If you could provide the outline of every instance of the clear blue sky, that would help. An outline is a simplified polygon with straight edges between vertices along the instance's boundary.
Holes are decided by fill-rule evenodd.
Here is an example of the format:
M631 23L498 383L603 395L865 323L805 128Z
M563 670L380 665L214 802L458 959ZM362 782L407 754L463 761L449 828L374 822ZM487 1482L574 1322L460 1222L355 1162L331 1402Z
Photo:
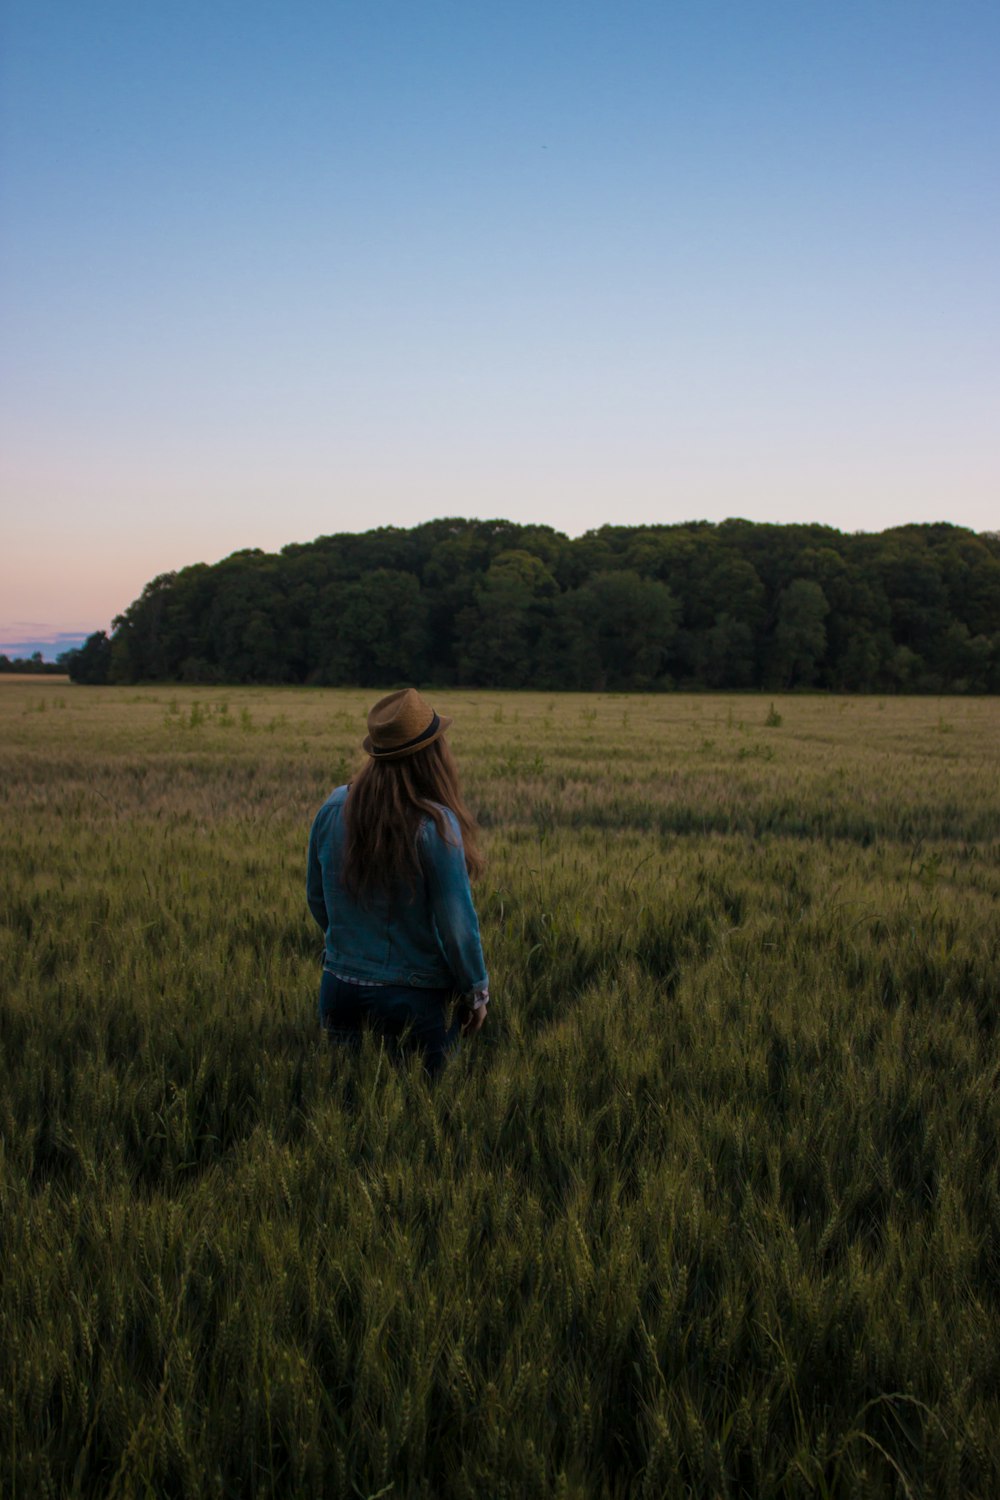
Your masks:
M983 529L1000 526L1000 20L997 0L687 0L677 3L300 0L4 0L0 15L0 260L3 546L0 561L0 639L106 626L155 573L236 550L454 513L544 521L575 534L598 524L727 517L824 521L850 531L939 518Z

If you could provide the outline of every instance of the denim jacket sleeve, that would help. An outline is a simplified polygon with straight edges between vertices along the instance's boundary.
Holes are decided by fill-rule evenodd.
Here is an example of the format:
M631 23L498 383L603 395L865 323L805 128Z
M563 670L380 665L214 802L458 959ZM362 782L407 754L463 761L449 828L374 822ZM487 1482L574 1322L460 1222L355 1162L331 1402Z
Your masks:
M307 900L309 908L318 925L325 933L329 922L323 891L321 866L318 851L318 825L320 820L318 815L312 826L309 840L307 874Z
M459 825L452 811L444 809L449 837L441 837L432 818L427 820L421 830L419 845L433 919L440 944L460 992L466 994L485 988L488 980L481 944L479 925L473 901Z

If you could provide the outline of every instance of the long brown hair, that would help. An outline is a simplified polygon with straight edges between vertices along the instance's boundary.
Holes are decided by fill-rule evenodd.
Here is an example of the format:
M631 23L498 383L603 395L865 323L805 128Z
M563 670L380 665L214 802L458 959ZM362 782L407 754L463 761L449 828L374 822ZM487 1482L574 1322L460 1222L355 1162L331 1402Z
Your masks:
M345 810L346 828L341 881L355 900L366 901L378 891L390 891L400 884L415 890L421 876L416 838L424 818L431 817L442 839L454 840L441 807L447 808L455 815L461 832L466 866L471 879L479 876L485 863L478 849L478 827L461 794L457 766L444 736L408 756L387 760L370 759L350 785Z

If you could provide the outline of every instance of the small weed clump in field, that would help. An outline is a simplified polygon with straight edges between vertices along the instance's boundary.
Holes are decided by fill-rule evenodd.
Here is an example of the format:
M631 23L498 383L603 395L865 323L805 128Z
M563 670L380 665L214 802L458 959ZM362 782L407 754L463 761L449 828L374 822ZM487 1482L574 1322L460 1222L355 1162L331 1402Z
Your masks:
M544 773L545 761L539 751L532 752L520 745L515 744L508 747L500 758L493 764L493 775L500 778L518 779L524 776L538 777Z
M754 759L769 761L774 759L775 752L771 746L755 743L751 743L739 747L736 753L737 760Z

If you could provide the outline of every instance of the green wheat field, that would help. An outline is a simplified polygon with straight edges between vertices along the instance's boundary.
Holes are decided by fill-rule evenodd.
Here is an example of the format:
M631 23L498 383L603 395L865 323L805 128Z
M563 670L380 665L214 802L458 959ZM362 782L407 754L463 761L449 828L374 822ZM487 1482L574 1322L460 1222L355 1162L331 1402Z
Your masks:
M1000 1493L1000 705L997 700L723 696L558 696L450 690L431 699L456 719L452 736L490 863L477 895L494 1000L488 1026L429 1087L417 1063L397 1068L370 1042L356 1059L321 1045L315 1011L322 941L304 906L305 845L313 811L356 764L372 690L77 689L48 679L0 687L0 1490L4 1497L528 1497L990 1497Z

